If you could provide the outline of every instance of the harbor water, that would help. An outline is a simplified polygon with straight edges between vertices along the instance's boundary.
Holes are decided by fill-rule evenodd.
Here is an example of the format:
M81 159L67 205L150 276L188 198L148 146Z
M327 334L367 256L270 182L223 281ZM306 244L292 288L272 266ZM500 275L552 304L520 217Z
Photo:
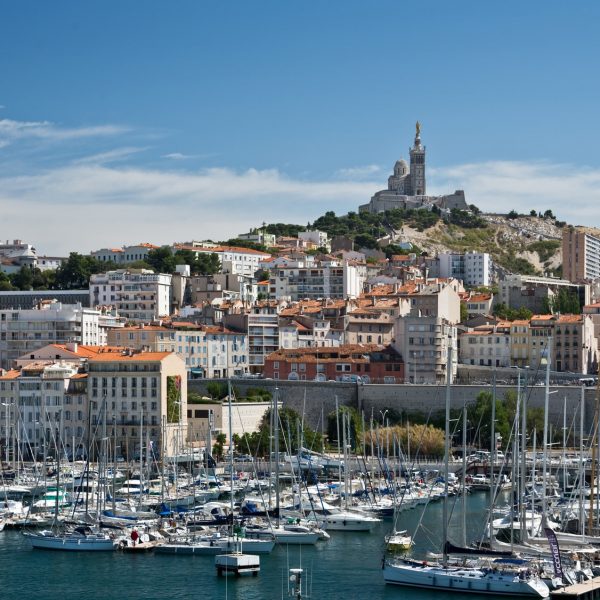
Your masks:
M261 555L261 571L257 577L217 577L213 557L153 554L93 553L79 553L33 550L20 531L6 530L0 533L0 562L2 570L0 598L26 600L56 599L115 600L203 599L274 600L286 597L290 568L305 568L311 599L396 599L423 600L449 598L459 599L462 595L397 587L384 584L381 570L385 536L392 528L392 520L385 520L370 533L331 532L331 539L313 546L277 546L271 555ZM440 550L442 503L429 504L424 513L420 507L401 513L397 526L413 532L422 516L422 525L415 537L414 556L423 557L426 550ZM466 520L468 541L481 534L488 502L487 494L474 492L468 499ZM453 509L451 499L449 506L452 513L450 537L455 543L462 543L460 498Z

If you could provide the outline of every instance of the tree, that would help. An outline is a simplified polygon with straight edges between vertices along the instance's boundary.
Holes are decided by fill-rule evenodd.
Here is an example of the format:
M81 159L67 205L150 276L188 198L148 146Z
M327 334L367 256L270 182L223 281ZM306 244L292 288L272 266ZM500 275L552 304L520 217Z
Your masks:
M550 219L554 220L555 219L555 215L554 217L552 210L549 209L545 211L543 216L544 216L545 219Z
M362 431L362 420L357 410L351 407L345 406L340 406L337 411L331 412L327 418L327 425L328 441L331 446L341 445L343 440L343 430L342 425L344 420L342 415L346 415L350 418L349 433L350 439L346 439L347 442L355 451L358 447ZM340 438L338 441L338 430L340 431Z
M58 267L55 274L55 280L56 286L60 289L79 289L89 287L90 275L105 272L110 269L113 265L96 259L90 256L84 256L72 251L67 260Z
M537 211L534 209L533 208L530 212L530 216L533 217L537 217Z
M218 254L214 253L207 254L205 253L199 253L195 266L195 271L205 276L217 274L221 269L221 265L220 260Z
M267 252L267 248L262 244L249 240L242 239L238 238L233 238L221 243L226 246L230 246L251 249L263 252Z
M146 262L158 273L165 273L169 274L174 272L177 263L171 249L167 245L156 249L150 250L146 258Z
M32 290L33 277L32 268L24 264L19 271L12 276L12 284L20 290Z
M223 460L224 454L224 446L226 442L226 437L225 433L218 433L216 436L212 451L214 457L218 460Z
M302 428L302 419L295 411L289 408L282 408L278 410L279 418L279 448L274 448L274 451L296 453L300 446L312 449L321 449L323 441L320 433L313 430L306 425ZM273 433L271 429L271 410L269 409L262 418L258 431L250 434L245 434L240 437L240 444L243 449L254 456L266 456L269 451Z
M460 322L463 323L469 318L468 309L466 303L462 302L460 304Z
M479 429L481 442L484 447L491 447L491 439L492 407L495 403L495 423L494 432L500 435L506 445L508 442L512 423L506 406L500 399L496 398L494 403L492 392L483 391L478 394L475 404L468 409L468 418L470 422L479 424Z
M519 215L515 210L511 210L507 215L507 218L510 219L515 219L519 217Z

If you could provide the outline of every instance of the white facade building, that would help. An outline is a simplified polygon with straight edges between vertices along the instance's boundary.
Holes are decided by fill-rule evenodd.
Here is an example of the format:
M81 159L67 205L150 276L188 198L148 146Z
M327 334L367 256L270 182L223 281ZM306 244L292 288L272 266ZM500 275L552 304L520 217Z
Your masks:
M51 344L79 343L84 345L99 346L106 344L107 328L123 326L114 317L102 315L99 311L82 307L81 304L67 305L57 302L41 304L40 309L18 310L0 310L0 368L9 368L17 358L29 352Z
M171 274L156 274L149 270L141 269L137 270L117 270L91 276L89 285L90 305L94 307L111 305L117 309L119 315L132 321L147 322L170 315L171 299Z
M195 253L197 256L201 254L217 254L221 263L222 273L229 273L235 275L241 275L247 277L253 277L255 272L260 268L260 262L270 257L270 254L263 252L251 249L239 247L223 246L200 242L188 242L181 244L176 244L172 247L174 252L178 250L188 250Z
M133 246L124 246L121 248L107 248L91 252L90 256L99 260L109 262L116 264L123 264L130 263L146 259L149 252L160 247L147 243L141 243Z
M465 286L475 287L478 286L487 286L491 285L492 279L492 262L489 254L472 251L462 253L442 253L438 256L439 264L439 275L443 278L454 278L462 280Z
M269 295L271 299L287 299L294 301L305 299L338 298L357 298L362 291L364 277L358 267L347 262L338 260L316 261L311 255L304 258L295 260L279 261L277 265L271 268Z
M298 232L298 238L307 242L311 242L317 247L322 247L330 249L330 245L327 233L317 230L307 230L309 231Z

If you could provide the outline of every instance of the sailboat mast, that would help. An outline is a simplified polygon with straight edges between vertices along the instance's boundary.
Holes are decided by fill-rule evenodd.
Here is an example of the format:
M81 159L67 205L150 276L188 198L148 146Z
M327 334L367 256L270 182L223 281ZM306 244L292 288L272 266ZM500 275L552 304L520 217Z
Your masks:
M230 476L230 489L231 487L230 498L231 524L231 533L233 536L234 528L234 522L233 518L234 512L234 485L233 462L233 454L232 409L232 398L231 400L232 393L231 382L228 377L228 411L229 415L228 422L229 444L229 454Z
M275 499L276 521L277 528L279 527L280 521L280 499L279 480L280 476L279 463L279 426L278 403L278 388L275 388L275 393L273 407L273 417L274 435L273 435L275 458L276 456L275 465ZM299 502L301 506L301 494L299 491ZM300 463L299 465L299 474L300 472Z
M547 464L548 442L549 398L550 392L549 388L550 380L550 348L551 338L549 338L546 347L546 357L545 388L544 415L543 446L543 463L542 500L542 510L543 518L546 518L547 504L546 492L547 490Z
M446 369L446 386L445 409L445 442L444 465L444 487L443 510L443 525L442 530L443 552L443 565L446 565L448 561L448 555L446 545L448 534L448 486L449 464L450 442L450 401L452 374L452 340L448 339L448 357Z
M585 527L584 506L585 476L583 452L584 450L584 417L585 395L585 388L582 384L581 390L580 413L579 455L579 475L578 479L579 487L579 516L580 532L583 536L583 540L585 543Z
M462 540L463 546L467 546L466 535L466 491L465 487L466 479L466 459L467 437L467 408L466 403L463 406L463 421L462 444L463 449L462 454L462 475L461 494L462 516Z
M520 513L521 517L520 528L523 542L527 539L526 508L524 497L526 490L527 465L526 461L527 439L527 390L528 382L527 371L525 371L524 384L521 394L522 399L521 410L521 467L520 480L519 501Z

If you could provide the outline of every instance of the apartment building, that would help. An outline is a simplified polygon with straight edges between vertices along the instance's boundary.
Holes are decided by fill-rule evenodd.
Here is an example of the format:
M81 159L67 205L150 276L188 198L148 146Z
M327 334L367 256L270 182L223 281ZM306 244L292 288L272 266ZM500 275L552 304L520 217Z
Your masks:
M358 308L347 313L344 317L344 344L350 344L373 343L378 344L389 345L392 341L394 334L394 318L387 313L373 308Z
M229 330L221 326L207 326L181 322L175 322L167 326L145 325L124 328L109 335L109 344L116 346L123 346L139 350L145 349L157 352L174 352L184 361L190 377L199 378L206 378L234 376L241 376L249 371L248 338L246 333Z
M265 362L264 375L273 379L319 381L336 381L356 383L404 383L404 363L401 357L393 347L374 344L351 344L332 348L315 348L281 349L269 355Z
M442 253L438 255L439 267L439 276L443 278L448 278L450 277L462 280L465 286L473 287L480 286L489 286L492 282L493 265L489 253L482 253L474 251L469 251L462 253Z
M129 246L124 246L120 248L107 248L91 252L90 256L99 260L115 264L120 265L146 260L150 252L159 248L158 246L147 243L140 243L140 244Z
M140 443L146 449L149 445L164 456L175 456L183 453L186 437L187 393L187 375L184 361L173 352L143 352L127 351L123 353L104 353L88 360L87 392L90 403L91 421L93 426L99 426L106 419L108 434L126 459L131 460L140 452Z
M250 372L261 372L266 357L279 348L279 306L274 302L258 302L247 313L235 314L229 314L223 317L223 324L227 329L247 334L249 364Z
M67 364L42 362L29 364L18 371L11 371L0 378L0 396L2 400L2 412L1 437L3 441L4 457L19 455L26 458L41 457L45 455L56 456L57 449L64 456L70 458L79 453L80 457L87 446L87 430L86 426L88 413L86 375L79 372L78 368Z
M563 256L563 277L572 282L581 282L585 280L592 280L600 278L600 229L568 226L563 228L562 246Z
M488 315L492 313L492 309L494 298L493 294L486 293L467 292L461 295L461 300L466 306L469 317L477 315Z
M96 310L82 307L81 304L67 305L58 302L48 301L40 303L36 309L20 310L0 310L0 367L9 368L18 357L52 343L59 344L74 343L97 346L106 344L108 330L120 327L124 324L113 315Z
M480 326L459 335L459 363L464 364L495 367L511 367L511 339L509 322L498 322L497 324Z
M498 301L514 309L526 308L536 314L544 312L552 302L558 293L563 290L570 294L576 294L579 300L580 305L583 306L590 303L591 293L589 284L581 283L573 283L567 279L562 279L515 274L511 274L503 277L499 282L499 294Z
M259 269L261 261L268 259L271 255L268 253L247 248L228 246L224 246L203 242L197 242L193 241L173 245L173 251L182 250L188 250L192 252L197 256L201 254L210 254L215 253L219 258L221 265L221 272L235 275L239 275L252 278Z
M408 315L396 319L394 340L392 345L399 354L403 357L405 366L405 380L410 383L432 383L443 384L446 380L448 357L448 349L452 346L451 382L456 377L458 361L457 346L457 330L455 324L442 317L436 316L416 316Z
M303 299L342 298L356 298L362 291L364 276L358 266L346 261L331 259L318 261L308 255L301 258L293 259L282 258L270 264L269 295L270 299L288 299L292 301L298 301Z
M104 306L114 306L120 316L134 322L148 322L170 315L171 310L171 282L172 276L168 274L158 274L146 269L136 269L128 270L120 269L105 273L91 275L89 287L90 303L91 307Z

